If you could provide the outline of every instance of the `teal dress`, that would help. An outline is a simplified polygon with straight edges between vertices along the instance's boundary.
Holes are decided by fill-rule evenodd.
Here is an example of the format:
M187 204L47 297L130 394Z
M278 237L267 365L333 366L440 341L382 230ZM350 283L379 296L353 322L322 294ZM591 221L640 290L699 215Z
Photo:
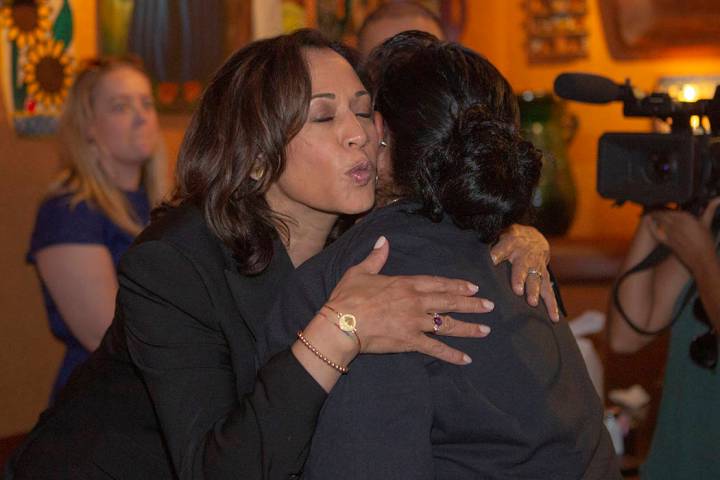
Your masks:
M689 357L689 347L694 338L707 332L708 327L693 316L694 296L683 308L676 323L672 328L661 404L651 450L641 470L641 478L645 480L684 479L701 480L720 479L720 368L714 371L697 366ZM689 284L679 298L684 299Z

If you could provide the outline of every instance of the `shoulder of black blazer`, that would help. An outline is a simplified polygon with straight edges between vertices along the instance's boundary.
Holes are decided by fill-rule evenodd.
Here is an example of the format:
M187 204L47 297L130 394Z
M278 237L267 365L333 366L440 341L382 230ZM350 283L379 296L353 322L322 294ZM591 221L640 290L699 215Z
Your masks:
M206 285L216 295L223 297L228 290L234 306L257 347L257 341L263 330L262 325L275 295L293 268L288 257L279 241L275 242L275 252L268 268L260 274L251 276L239 273L231 251L220 239L211 232L200 209L193 205L184 205L169 209L156 219L138 236L133 245L137 246L146 242L157 241L169 243L197 266L199 271L204 272ZM223 319L234 325L237 319L233 312L227 312ZM223 283L227 283L227 289L223 288Z
M225 268L234 268L234 263L230 250L223 245L222 241L211 232L200 209L193 205L189 204L168 209L152 221L150 225L137 237L132 246L151 241L164 241L170 243L188 257L208 265L214 265Z

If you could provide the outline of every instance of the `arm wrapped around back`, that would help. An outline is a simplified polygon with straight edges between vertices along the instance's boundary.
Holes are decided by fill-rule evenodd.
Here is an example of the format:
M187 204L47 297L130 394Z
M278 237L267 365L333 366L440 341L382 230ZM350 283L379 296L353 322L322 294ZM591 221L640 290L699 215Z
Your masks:
M225 330L228 322L243 323L240 318L224 318L224 289L217 285L210 288L204 277L207 273L196 261L171 244L163 241L149 241L134 248L121 265L117 315L124 320L129 352L147 387L176 472L180 478L284 478L301 470L319 410L325 398L325 393L298 363L288 350L279 353L256 374L254 342L249 331L243 336L229 336Z

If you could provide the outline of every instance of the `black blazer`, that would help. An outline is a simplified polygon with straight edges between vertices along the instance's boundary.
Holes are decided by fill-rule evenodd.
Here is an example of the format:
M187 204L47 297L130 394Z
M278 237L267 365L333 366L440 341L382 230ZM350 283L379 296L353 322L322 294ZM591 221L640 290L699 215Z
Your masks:
M390 255L382 274L429 274L469 280L481 286L478 295L494 300L495 309L489 314L458 316L465 320L489 324L493 332L485 339L437 337L469 354L475 360L468 366L451 365L417 353L390 355L360 355L350 366L350 372L335 385L322 409L303 479L341 478L345 480L376 478L411 479L522 479L620 479L619 472L610 440L603 423L603 407L590 380L579 349L565 320L556 326L549 319L544 306L532 307L511 291L509 264L491 264L488 248L474 232L460 230L447 218L436 224L413 212L419 206L400 201L368 216L326 250L303 265L292 276L267 322L270 352L286 344L299 326L296 320L318 311L346 269L365 258L379 236L384 234L390 242ZM428 329L432 326L432 317L427 315ZM357 328L362 332L362 317Z
M192 206L171 210L142 233L119 265L119 289L115 318L99 349L77 370L55 405L46 412L12 461L10 478L125 478L242 479L286 478L300 471L309 448L309 442L326 394L286 348L260 370L258 345L264 345L262 323L276 291L293 268L283 247L278 244L272 263L263 274L252 277L239 275L230 251L209 231L200 212Z

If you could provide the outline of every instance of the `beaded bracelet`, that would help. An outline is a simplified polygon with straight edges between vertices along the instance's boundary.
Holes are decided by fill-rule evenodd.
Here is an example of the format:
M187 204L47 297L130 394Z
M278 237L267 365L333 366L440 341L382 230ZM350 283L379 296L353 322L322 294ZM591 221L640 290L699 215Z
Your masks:
M357 330L357 322L356 318L353 314L341 313L328 304L323 305L323 307L328 309L337 315L338 322L333 322L345 335L353 337L357 343L359 351L362 351L362 345Z
M323 354L314 346L307 340L303 334L302 330L297 331L297 337L303 344L306 347L316 356L325 363L342 374L348 373L349 369L332 361Z

